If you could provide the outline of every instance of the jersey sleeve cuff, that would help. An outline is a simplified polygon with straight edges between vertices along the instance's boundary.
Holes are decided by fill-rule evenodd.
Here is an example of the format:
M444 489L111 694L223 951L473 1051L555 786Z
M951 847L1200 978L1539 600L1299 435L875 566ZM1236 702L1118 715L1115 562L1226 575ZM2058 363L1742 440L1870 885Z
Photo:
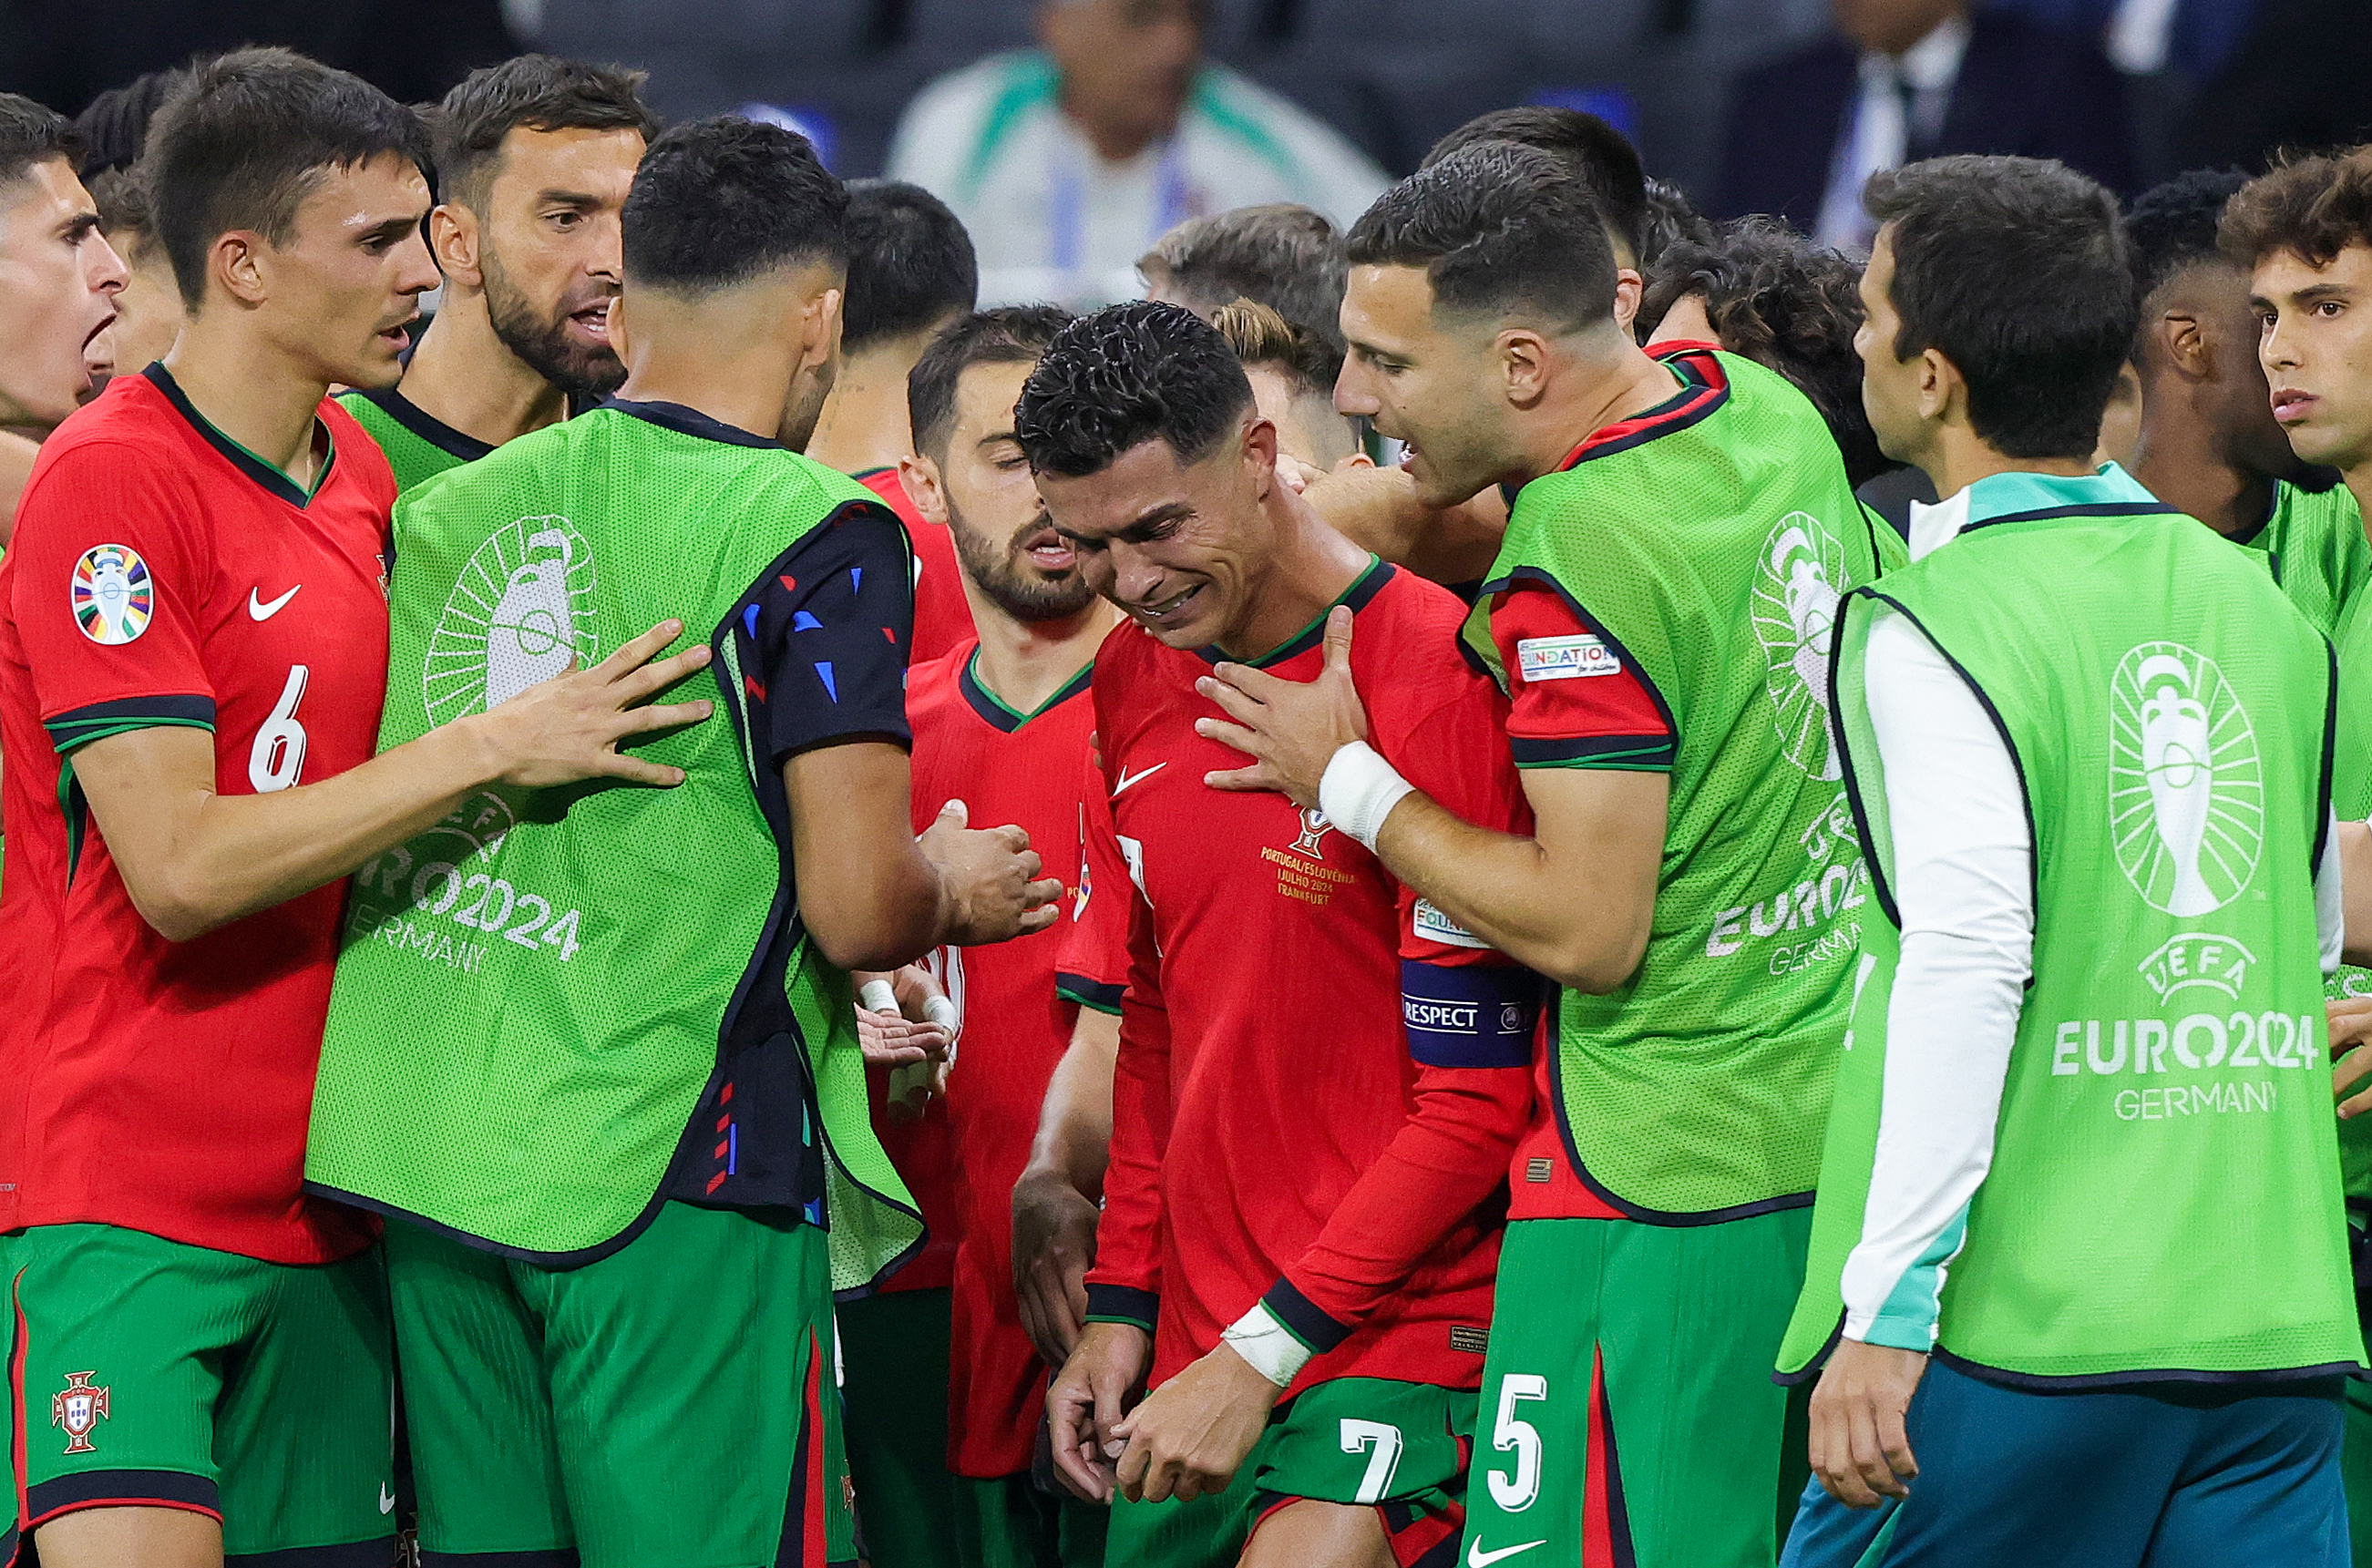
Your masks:
M1336 1319L1311 1302L1308 1296L1286 1278L1280 1277L1262 1297L1259 1306L1297 1342L1314 1354L1331 1351L1347 1339L1356 1325Z
M1668 772L1674 767L1676 742L1668 735L1558 738L1509 737L1511 758L1519 769L1553 767Z
M1056 993L1059 997L1093 1011L1113 1016L1121 1015L1125 985L1100 982L1081 975L1058 971L1056 978Z
M1159 1297L1155 1292L1118 1284L1091 1283L1087 1285L1087 1321L1125 1324L1152 1334L1157 1329Z
M192 694L158 694L102 702L73 709L42 721L56 752L62 756L91 742L121 733L147 727L169 726L200 727L211 732L215 726L215 703L210 696Z

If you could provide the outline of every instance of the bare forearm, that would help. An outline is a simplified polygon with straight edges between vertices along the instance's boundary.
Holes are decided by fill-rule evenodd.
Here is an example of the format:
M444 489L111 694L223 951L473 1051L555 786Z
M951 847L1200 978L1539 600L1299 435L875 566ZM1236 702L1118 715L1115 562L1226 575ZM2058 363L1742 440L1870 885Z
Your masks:
M325 781L262 795L218 796L212 788L212 738L196 731L139 731L94 742L74 755L76 774L136 906L150 924L171 941L188 940L324 886L438 821L500 772L476 724L465 721L437 730ZM204 747L203 787L168 785L157 763L161 747L177 752L193 744Z
M1039 1126L1023 1179L1053 1176L1091 1200L1100 1197L1112 1130L1112 1083L1118 1046L1119 1017L1082 1007L1070 1046L1049 1081Z

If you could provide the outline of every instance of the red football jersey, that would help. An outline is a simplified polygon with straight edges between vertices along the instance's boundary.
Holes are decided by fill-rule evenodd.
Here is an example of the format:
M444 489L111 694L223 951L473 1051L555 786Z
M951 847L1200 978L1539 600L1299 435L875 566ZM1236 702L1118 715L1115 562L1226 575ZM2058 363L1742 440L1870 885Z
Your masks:
M1056 995L1055 972L1064 932L1057 930L977 949L942 949L938 958L964 1022L946 1096L961 1236L955 1262L949 1400L949 1469L985 1480L1029 1470L1047 1373L1021 1327L1013 1283L1011 1199L1035 1134L1047 1083L1068 1045L1077 1009ZM913 821L919 833L949 798L964 798L975 825L1020 824L1041 859L1043 875L1064 882L1063 925L1078 908L1080 796L1093 715L1086 668L1031 714L1017 714L979 683L973 669L976 644L969 642L948 656L909 672L908 712L913 733Z
M332 449L311 496L205 423L160 366L119 379L45 442L18 510L14 544L0 573L0 728L8 859L0 923L10 982L0 1008L0 1227L98 1221L272 1261L316 1263L367 1245L367 1221L300 1190L304 1145L345 889L342 880L186 943L169 943L138 913L72 778L76 747L132 728L182 724L213 731L220 795L259 794L328 778L372 756L388 674L385 554L395 484L384 456L351 416L329 400L318 411Z
M1203 783L1206 772L1242 766L1242 756L1192 728L1219 709L1192 690L1212 656L1169 649L1135 627L1122 627L1099 654L1093 690L1110 810L1110 846L1092 851L1099 904L1120 876L1135 884L1114 1106L1115 1130L1090 1295L1094 1317L1156 1323L1156 1382L1213 1348L1224 1328L1262 1300L1318 1353L1291 1388L1354 1375L1476 1388L1482 1373L1509 1154L1530 1112L1530 1018L1531 979L1399 884L1368 851L1280 795L1218 792ZM1464 607L1447 590L1377 562L1343 598L1355 613L1352 659L1376 748L1417 786L1466 820L1529 832L1521 789L1504 745L1505 702L1457 651ZM1414 1043L1432 1010L1486 1019L1490 1044L1428 1057ZM1321 668L1321 621L1258 663L1283 679L1307 681ZM1462 984L1505 992L1506 1008L1441 998Z
M964 595L955 547L946 528L926 522L914 508L895 467L871 470L854 476L890 505L905 528L913 552L915 575L913 644L909 658L909 668L941 657L975 636L969 603Z

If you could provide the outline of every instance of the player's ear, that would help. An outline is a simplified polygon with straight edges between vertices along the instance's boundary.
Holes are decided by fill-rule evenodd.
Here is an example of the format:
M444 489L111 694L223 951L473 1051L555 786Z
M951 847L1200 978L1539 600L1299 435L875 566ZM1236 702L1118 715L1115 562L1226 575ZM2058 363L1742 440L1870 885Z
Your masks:
M622 364L629 363L629 349L626 337L627 324L627 296L622 291L610 298L607 319L607 327L609 339L612 352Z
M949 521L941 472L936 461L927 456L909 454L900 459L899 470L901 484L917 512L925 521L945 527Z
M843 288L834 285L813 296L802 315L808 325L801 366L829 363L838 355L843 333Z
M428 218L427 232L431 253L441 273L449 281L470 288L483 287L483 273L480 262L480 234L478 215L470 209L450 203L440 203L432 209Z
M1617 270L1613 314L1614 321L1627 336L1633 332L1634 321L1644 296L1644 277L1640 272L1630 266L1621 266Z
M2176 366L2190 379L2205 379L2214 374L2213 353L2196 315L2179 309L2163 312L2150 326Z
M1273 481L1279 448L1275 424L1254 412L1243 429L1242 448L1245 463L1253 472L1258 494L1264 500Z
M1494 352L1506 401L1517 407L1528 410L1537 405L1548 391L1550 347L1545 339L1535 330L1518 327L1502 331L1494 341Z
M1965 385L1956 366L1936 349L1931 347L1922 352L1917 411L1922 418L1932 421L1946 418L1957 402L1965 408Z
M218 236L208 250L208 271L215 282L238 301L250 305L262 304L269 295L269 265L265 256L268 246L262 237L250 231L232 230Z

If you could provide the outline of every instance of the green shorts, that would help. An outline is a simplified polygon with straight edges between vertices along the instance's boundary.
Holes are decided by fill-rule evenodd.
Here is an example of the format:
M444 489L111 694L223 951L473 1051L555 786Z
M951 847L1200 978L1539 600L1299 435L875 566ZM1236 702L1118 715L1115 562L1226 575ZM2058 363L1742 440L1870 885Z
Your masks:
M1801 1284L1811 1210L1798 1207L1715 1225L1684 1227L1602 1219L1533 1219L1508 1224L1499 1270L1467 1528L1468 1554L1479 1563L1544 1543L1541 1563L1626 1563L1640 1568L1770 1568L1805 1471L1782 1463L1790 1391L1773 1384L1770 1372Z
M866 1559L873 1568L948 1568L956 1556L950 1478L947 1466L951 1291L945 1287L884 1294L843 1304L837 1309L848 1464Z
M1134 1504L1116 1496L1111 1508L1107 1562L1131 1568L1232 1568L1262 1519L1293 1502L1306 1500L1376 1505L1399 1563L1448 1562L1463 1522L1466 1474L1476 1411L1476 1394L1424 1384L1369 1378L1342 1378L1314 1385L1278 1408L1233 1482L1226 1491L1188 1500Z
M331 1265L274 1264L106 1225L44 1225L0 1236L0 1278L8 1292L9 1395L0 1430L13 1457L15 1508L0 1539L0 1563L11 1562L17 1536L69 1512L114 1505L176 1507L218 1518L228 1560L264 1554L296 1568L380 1568L390 1559L394 1533L388 1305L381 1260L376 1249Z
M796 1219L667 1202L642 1234L602 1260L565 1272L515 1261L398 1221L388 1225L388 1272L421 1516L422 1562L459 1567L474 1555L498 1556L505 1568L643 1568L657 1562L674 1568L820 1568L855 1560L831 1365L831 1297L825 1233Z
M1063 1493L1050 1493L1027 1473L993 1479L953 1477L955 1555L948 1561L958 1568L1104 1568L1110 1509Z

